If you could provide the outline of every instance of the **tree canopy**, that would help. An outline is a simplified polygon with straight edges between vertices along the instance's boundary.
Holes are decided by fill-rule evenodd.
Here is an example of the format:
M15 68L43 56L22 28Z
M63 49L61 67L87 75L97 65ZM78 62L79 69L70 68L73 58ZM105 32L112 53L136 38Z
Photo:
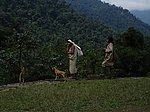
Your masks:
M148 52L149 48L144 46L150 44L143 42L143 37L145 41L145 38L141 33L135 29L131 28L122 34L120 34L118 40L116 34L111 28L104 25L94 20L78 14L63 0L20 0L22 1L14 0L0 0L0 64L0 84L4 84L9 83L18 82L18 78L20 70L20 64L24 64L26 75L25 77L26 81L30 81L49 78L53 78L54 76L50 68L55 66L60 69L68 71L68 57L66 51L67 43L67 39L71 39L81 47L84 53L83 57L78 59L79 77L85 77L88 75L95 75L101 73L101 63L104 56L102 50L105 45L105 41L108 36L111 35L115 36L117 41L116 40L119 51L119 55L122 60L123 64L127 63L127 67L125 64L122 68L118 68L124 70L128 73L129 66L135 69L135 63L132 59L135 55L136 54L140 53L140 55L136 55L136 65L141 65L136 68L137 74L140 73L146 74L149 64L145 61L150 56ZM135 48L137 52L132 52L134 48ZM130 65L131 61L134 66ZM131 59L129 63L128 62L129 59ZM146 38L148 40L150 38ZM148 67L145 69L144 67Z

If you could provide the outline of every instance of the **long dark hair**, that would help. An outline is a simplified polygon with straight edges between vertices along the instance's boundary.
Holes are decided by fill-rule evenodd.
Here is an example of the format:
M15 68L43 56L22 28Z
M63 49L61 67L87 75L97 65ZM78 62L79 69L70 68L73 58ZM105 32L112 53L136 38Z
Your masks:
M108 44L111 43L113 43L114 45L114 40L112 36L109 36L108 39Z

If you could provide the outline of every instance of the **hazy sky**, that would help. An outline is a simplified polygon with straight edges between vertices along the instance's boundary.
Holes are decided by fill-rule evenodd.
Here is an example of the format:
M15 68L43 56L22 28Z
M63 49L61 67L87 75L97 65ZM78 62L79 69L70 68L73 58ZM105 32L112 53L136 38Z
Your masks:
M136 10L134 9L139 10L143 10L150 9L150 0L102 0L100 1L105 1L106 3L115 4L116 6L120 6L126 9L131 10Z

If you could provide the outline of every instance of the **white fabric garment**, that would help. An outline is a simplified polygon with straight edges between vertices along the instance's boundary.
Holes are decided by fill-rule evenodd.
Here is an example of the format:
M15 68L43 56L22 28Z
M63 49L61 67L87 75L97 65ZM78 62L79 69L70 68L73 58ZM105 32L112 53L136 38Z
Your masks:
M79 49L81 50L81 48L71 40L70 39L67 41L73 44Z
M72 43L76 48L77 46L77 50L78 56L83 56L83 51L82 53L81 47L80 47L71 40L69 38L68 42Z
M73 41L69 40L67 41L71 43L75 46L75 49L73 54L71 54L67 55L69 56L69 70L70 74L74 74L77 73L76 60L77 62L77 48L78 50L77 46ZM70 47L69 51L71 49Z

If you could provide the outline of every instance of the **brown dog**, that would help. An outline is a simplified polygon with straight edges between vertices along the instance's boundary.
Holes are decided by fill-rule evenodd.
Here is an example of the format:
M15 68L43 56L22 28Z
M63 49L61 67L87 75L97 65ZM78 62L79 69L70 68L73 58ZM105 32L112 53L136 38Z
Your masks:
M55 78L56 81L58 77L61 76L65 79L66 79L65 74L67 74L63 71L61 71L57 69L54 67L52 68L52 72L53 70L56 77Z

